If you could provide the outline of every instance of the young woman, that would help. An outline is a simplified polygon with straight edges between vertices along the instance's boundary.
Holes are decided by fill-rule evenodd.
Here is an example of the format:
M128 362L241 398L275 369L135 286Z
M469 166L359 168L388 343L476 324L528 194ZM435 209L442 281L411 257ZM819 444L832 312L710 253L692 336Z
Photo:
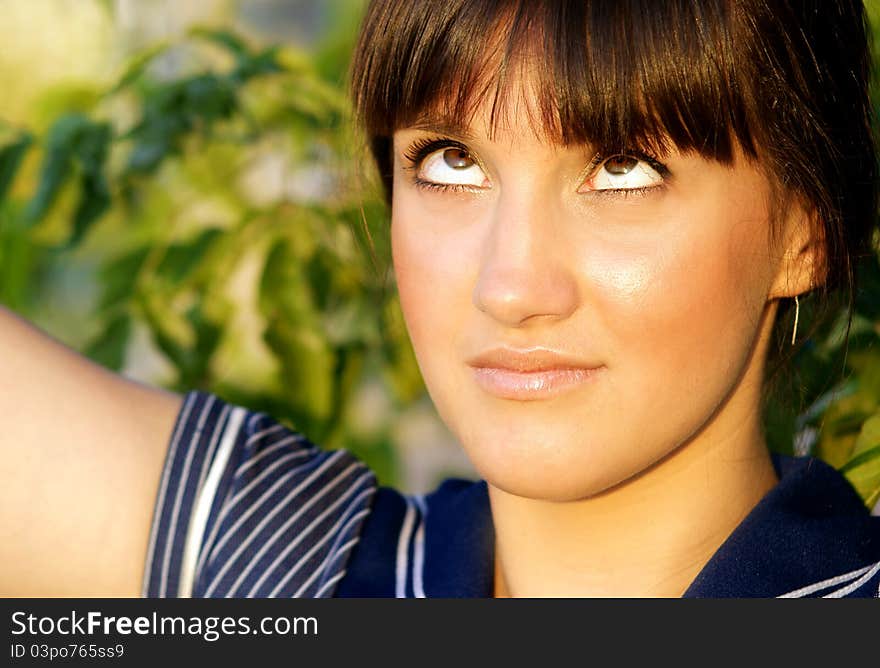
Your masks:
M876 171L867 100L868 51L863 7L859 1L730 0L561 0L557 2L454 0L439 3L374 0L368 8L353 68L354 99L390 202L394 267L408 329L431 397L484 480L450 481L423 498L377 487L372 473L345 451L325 452L271 419L196 391L181 398L113 376L49 340L8 313L3 315L0 344L7 353L2 404L6 416L0 576L5 594L201 596L880 596L880 527L842 476L818 460L770 457L764 441L760 409L771 357L798 331L776 317L781 304L798 312L800 295L852 290L852 261L868 250L876 206Z

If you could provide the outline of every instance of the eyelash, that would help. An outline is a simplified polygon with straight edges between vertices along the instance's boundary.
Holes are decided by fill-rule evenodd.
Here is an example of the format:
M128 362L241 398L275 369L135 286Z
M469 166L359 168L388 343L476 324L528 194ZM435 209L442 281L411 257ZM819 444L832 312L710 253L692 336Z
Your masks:
M418 138L405 150L404 155L409 164L403 168L414 173L412 180L414 185L420 189L438 192L474 192L476 188L463 184L445 184L421 179L418 175L418 171L425 158L435 151L448 148L456 148L469 154L482 169L481 164L466 145L458 141L442 137L428 138ZM597 153L583 172L589 177L605 161L617 155L630 156L646 163L665 180L661 186L647 186L636 188L606 189L591 191L592 195L602 197L616 197L623 198L644 196L650 192L665 188L665 183L670 173L669 169L655 157L642 150L635 149L606 154Z
M665 189L671 171L654 156L643 150L635 149L629 149L623 151L603 153L597 153L584 171L584 178L591 176L604 162L613 157L622 155L635 158L648 164L664 181L658 186L646 186L635 188L613 188L590 191L592 196L603 197L616 197L623 198L644 196L652 192Z
M435 151L448 148L456 148L472 155L470 149L463 143L447 138L418 138L404 151L404 156L409 163L405 168L414 173L412 179L415 186L424 190L448 192L460 192L464 191L474 192L474 188L465 184L444 184L422 179L418 176L418 171L426 157ZM483 166L477 161L477 165Z

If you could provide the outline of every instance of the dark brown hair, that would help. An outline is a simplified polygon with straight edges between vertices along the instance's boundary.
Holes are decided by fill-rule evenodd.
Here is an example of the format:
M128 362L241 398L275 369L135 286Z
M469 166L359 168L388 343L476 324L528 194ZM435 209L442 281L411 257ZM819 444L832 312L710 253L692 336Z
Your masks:
M395 130L427 117L454 127L465 125L481 103L490 100L494 110L504 101L505 84L514 68L527 61L535 92L533 124L551 141L565 144L584 143L607 155L623 149L642 148L661 153L672 148L728 164L737 146L766 171L786 204L793 196L810 212L825 253L825 275L816 279L821 298L842 293L852 309L855 260L869 252L877 199L877 172L868 89L870 62L867 20L860 0L372 0L367 10L352 68L352 90L357 116L367 136L389 201L392 187L391 138Z

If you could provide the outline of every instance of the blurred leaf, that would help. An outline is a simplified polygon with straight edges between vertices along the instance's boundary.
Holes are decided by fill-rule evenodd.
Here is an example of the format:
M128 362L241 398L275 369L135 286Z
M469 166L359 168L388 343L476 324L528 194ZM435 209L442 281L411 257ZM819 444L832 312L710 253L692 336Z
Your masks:
M880 444L878 446L866 451L855 457L840 469L863 499L865 499L867 505L871 507L880 499Z
M278 59L278 53L279 49L276 47L271 47L260 52L241 59L236 68L229 76L234 80L243 82L249 80L254 77L262 75L282 72L283 68Z
M37 191L29 203L25 213L28 223L35 223L45 217L62 188L74 173L74 168L78 168L80 173L80 198L72 219L72 227L69 245L76 244L84 235L92 224L109 208L111 199L104 171L104 167L112 134L109 124L96 122L79 113L65 114L55 122L50 130L47 138Z
M849 357L849 364L858 374L858 390L865 395L867 401L876 404L880 401L880 346L859 350L851 351Z
M853 454L857 456L880 445L880 411L864 421L854 446Z
M7 144L0 149L0 205L4 201L6 194L12 183L24 156L27 151L33 143L33 136L26 132L21 134L17 140Z
M146 174L152 173L165 158L180 154L183 140L194 130L208 135L216 122L229 118L238 108L235 88L225 78L208 73L162 84L143 92L143 112L138 122L123 136L134 143L128 161L128 172Z
M374 472L380 485L387 486L396 484L400 476L399 456L397 450L397 445L394 441L391 433L383 433L372 439L365 439L359 434L352 434L344 446L351 451Z
M342 210L337 213L339 220L345 223L351 231L355 241L367 266L371 268L376 278L384 282L384 276L391 266L390 237L390 222L386 205L382 201L370 200Z
M300 262L289 240L283 239L276 242L268 253L260 283L260 309L266 319L264 339L281 363L283 392L302 428L307 423L316 435L327 429L326 422L332 412L334 401L334 377L336 361L322 328Z
M102 173L94 173L83 176L79 202L73 216L73 227L67 246L73 246L79 243L93 223L99 219L109 208L111 203L111 198L108 185Z
M345 98L340 96L339 91L332 89L324 82L305 73L300 73L287 86L285 100L289 113L288 117L290 121L300 124L307 130L320 130L325 131L329 128L337 127L342 119L345 106Z
M210 380L210 359L220 341L229 311L221 307L210 309L206 300L197 300L184 314L175 309L167 298L163 298L159 293L140 293L139 305L156 344L178 371L177 385L180 390L204 387Z
M402 313L397 300L389 300L383 311L383 350L386 363L383 367L382 374L398 401L405 404L413 401L424 393L424 386L420 371L406 331Z
M336 405L333 414L333 425L338 428L344 410L361 377L366 357L364 347L358 343L347 347L343 347L338 350L337 363L334 372Z
M18 203L8 201L0 201L0 302L15 310L23 310L29 298L40 287L44 255L39 247L32 243L25 228Z
M149 173L153 171L173 148L169 143L159 138L146 138L136 144L129 155L128 168L131 172L138 173Z
M815 454L833 466L838 468L846 463L852 455L859 432L864 421L873 411L869 406L860 410L859 405L862 401L860 397L849 397L830 406L822 423L819 441L816 447Z
M185 281L205 258L208 249L224 236L223 231L217 228L209 228L200 232L192 241L173 245L168 248L157 269L156 273L165 281L174 286L178 286Z
M99 307L102 311L117 307L126 302L134 295L140 270L150 251L150 248L139 248L116 258L107 258L99 274L99 280L102 290Z
M138 305L157 347L167 357L178 373L178 386L183 387L190 378L192 366L191 357L196 338L193 328L186 318L169 307L158 293L141 292L138 296Z
M332 396L333 404L326 420L326 427L323 432L322 442L329 448L347 447L348 436L344 419L346 410L362 376L366 356L364 348L360 344L347 348L343 347L336 350L335 365L333 376L334 387Z
M95 222L109 209L111 202L110 190L104 172L104 168L112 135L112 131L108 123L95 123L83 128L79 135L75 148L75 152L80 166L81 176L80 199L73 216L73 227L68 245L73 246L80 242L90 227Z
M222 30L200 27L194 27L189 32L190 35L207 40L221 46L230 52L236 58L246 57L251 53L243 39L228 30Z
M281 312L292 317L297 324L314 329L319 325L319 319L299 254L295 251L290 239L285 238L276 241L268 252L261 278L259 296L261 309L267 317L276 315Z
M201 387L210 380L209 368L212 357L219 344L230 313L226 302L219 294L215 293L193 305L186 314L187 319L193 327L196 338L195 345L190 352L189 361L184 378L184 385L188 387Z
M131 318L127 313L117 316L109 321L100 335L87 345L83 352L87 356L94 361L110 369L120 371L125 363L125 356L131 331Z
M216 121L227 118L236 110L236 98L234 88L224 79L211 74L193 77L183 83L183 93L186 112L201 121L207 130Z
M322 318L324 334L329 342L335 346L349 346L355 344L375 345L380 343L380 337L378 329L378 321L381 310L361 296L353 296L337 305L324 309Z
M278 47L272 47L256 52L250 49L244 40L228 30L221 30L201 28L196 28L190 31L191 35L205 39L226 49L236 59L236 67L229 75L231 79L241 82L245 81L255 76L283 71L283 67L278 59Z
M319 441L328 426L326 422L331 415L333 404L333 380L335 361L332 352L320 332L302 327L293 320L279 315L271 318L267 317L267 325L264 334L264 340L281 362L283 395L290 405L301 428Z
M328 249L318 248L314 254L307 262L305 266L305 271L308 281L314 288L313 292L316 308L323 311L327 308L335 287L335 280L338 263Z
M147 68L159 54L166 52L170 45L168 42L162 42L153 45L131 58L127 64L123 74L115 85L108 91L108 95L112 95L129 86L143 76Z
M25 213L26 218L30 223L35 223L44 217L54 202L60 190L72 173L75 145L80 133L91 124L90 120L81 114L67 114L58 119L50 129L46 140L37 191L29 203Z

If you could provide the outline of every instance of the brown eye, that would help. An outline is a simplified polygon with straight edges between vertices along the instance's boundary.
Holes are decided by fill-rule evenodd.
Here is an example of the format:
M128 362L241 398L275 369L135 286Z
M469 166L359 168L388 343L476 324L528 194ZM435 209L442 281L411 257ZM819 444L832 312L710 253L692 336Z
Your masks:
M617 176L625 175L632 171L639 164L639 160L631 156L623 155L617 155L609 158L603 163L605 170L610 174Z
M467 169L473 166L475 163L466 151L456 148L448 148L443 153L444 162L451 168L456 169Z
M441 142L435 142L422 148L410 160L417 165L416 179L419 185L426 185L436 186L441 189L445 187L455 190L484 189L489 186L487 176L480 167L477 160L467 147L455 144L443 146ZM437 143L441 143L441 147L431 150Z
M577 192L615 191L613 192L641 191L662 186L667 178L668 171L664 165L654 162L652 167L650 159L636 157L631 154L621 153L606 158L596 157L591 165L597 164L591 174Z

